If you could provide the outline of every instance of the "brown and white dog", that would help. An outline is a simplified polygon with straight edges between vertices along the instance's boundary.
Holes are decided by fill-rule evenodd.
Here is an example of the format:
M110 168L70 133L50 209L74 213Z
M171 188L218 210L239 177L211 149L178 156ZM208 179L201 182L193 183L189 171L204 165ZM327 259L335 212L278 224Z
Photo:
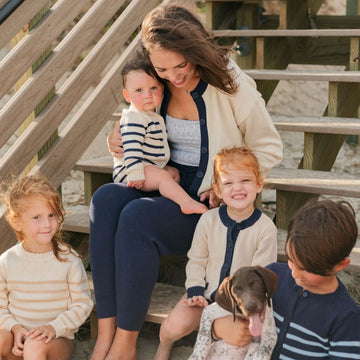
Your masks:
M219 288L215 298L215 302L204 309L194 350L189 360L245 360L249 359L256 360L263 360L270 359L272 351L276 343L277 338L272 310L270 300L276 289L278 281L277 275L273 272L265 268L257 266L239 268L234 274L224 279ZM229 315L237 316L249 320L249 330L254 337L248 345L243 347L231 345L222 340L216 341L211 340L211 328L214 320Z

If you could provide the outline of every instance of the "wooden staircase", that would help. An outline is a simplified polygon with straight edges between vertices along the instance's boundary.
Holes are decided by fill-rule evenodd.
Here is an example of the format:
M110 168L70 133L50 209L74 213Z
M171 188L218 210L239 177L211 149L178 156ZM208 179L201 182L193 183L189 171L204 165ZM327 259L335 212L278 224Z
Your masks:
M286 261L284 247L287 223L295 210L310 198L325 195L356 198L360 198L360 177L336 174L330 170L346 135L360 135L360 121L355 116L360 103L360 92L358 92L360 80L359 66L352 60L360 56L359 49L360 29L286 29L286 24L291 22L291 16L296 16L293 6L299 8L299 2L295 1L288 7L289 2L281 1L281 9L278 22L283 29L231 30L215 30L216 36L223 38L242 38L253 39L255 44L252 59L252 68L244 68L244 64L249 63L249 59L236 58L240 64L251 77L257 81L259 87L264 93L264 98L268 99L275 88L274 84L281 80L324 81L329 82L329 104L325 116L272 114L273 121L278 131L299 132L304 133L304 157L298 168L274 168L265 181L265 188L276 190L276 222L279 229L278 242L278 261ZM348 49L347 62L341 64L347 67L347 71L304 71L293 71L285 69L284 62L270 62L274 68L268 68L267 39L273 44L277 39L301 38L317 39L322 38L348 39ZM84 172L85 186L85 203L89 204L93 191L103 182L111 182L112 166L112 158L108 156L86 161L79 161L73 169ZM69 231L77 231L87 233L89 230L87 205L75 208L72 215L67 218L64 228ZM234 12L235 2L217 1L206 1L206 14L213 17L207 22L215 23L215 13L223 18L227 17L220 11L228 7ZM164 317L156 312L160 291L156 287L153 296L153 306L149 310L147 319L160 323ZM360 241L352 251L350 271L360 272ZM244 1L238 10L248 12L244 8L258 6L259 1ZM173 287L175 296L179 297L179 288L166 284L163 289L171 299L168 292ZM323 149L324 144L334 146L334 150ZM111 119L118 120L120 115L115 113ZM289 49L285 47L281 52L286 53ZM265 82L272 83L270 87ZM166 312L171 308L161 310ZM327 66L330 60L326 60Z
M358 0L358 13L346 16L320 16L316 14L324 0L278 0L278 13L268 15L261 10L272 0L252 0L224 1L205 1L205 16L208 24L222 43L245 48L247 54L235 55L235 60L254 79L265 100L269 100L281 80L328 82L328 105L322 116L312 114L300 115L271 114L277 130L304 133L304 149L303 158L296 168L275 168L266 180L266 188L276 192L276 223L279 229L278 248L278 261L286 261L284 246L288 221L296 210L309 199L323 195L360 198L360 177L340 175L331 171L336 157L347 135L360 135L360 122L357 116L360 103L360 1ZM129 37L137 28L145 14L160 1L148 1L132 0L127 8L120 0L98 0L90 7L91 1L83 0L76 2L65 0L56 2L50 13L9 56L10 61L0 61L1 98L17 79L16 74L24 72L64 30L64 26L86 5L90 9L43 66L0 111L0 142L2 146L30 112L55 85L66 69L66 65L75 61L86 44L90 43L114 14L119 17L66 81L45 109L0 161L0 175L3 179L10 173L19 174L70 112L92 83L96 83L95 89L57 138L54 144L32 171L46 174L55 185L59 186L71 169L84 172L85 204L70 209L64 224L64 230L81 239L78 250L87 262L87 236L89 232L88 206L93 192L102 184L111 181L112 161L110 156L89 161L78 161L95 136L109 119L115 120L120 116L115 113L121 97L120 69L138 45L139 36L133 40L100 81L96 78L109 64L121 44L129 43ZM184 291L183 287L161 284L156 287L147 320L160 323ZM15 11L11 22L4 22L0 28L0 49L16 32L14 23L25 24L49 1L37 0L32 2L26 1ZM307 70L300 71L288 70L288 64L342 65L346 70L333 71ZM351 253L351 271L360 272L360 242ZM13 244L14 238L5 236L0 251ZM3 234L10 233L4 219L0 217L0 229ZM92 314L92 335L96 334L96 319Z

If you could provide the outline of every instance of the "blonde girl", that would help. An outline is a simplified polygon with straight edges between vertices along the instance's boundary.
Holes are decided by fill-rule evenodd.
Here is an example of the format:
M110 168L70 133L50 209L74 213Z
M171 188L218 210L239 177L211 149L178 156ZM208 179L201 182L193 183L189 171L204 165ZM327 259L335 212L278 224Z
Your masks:
M7 191L1 194L2 201L6 208L6 219L14 231L19 242L0 256L0 359L12 360L18 359L33 360L69 360L72 354L74 334L90 314L93 304L90 293L85 270L81 260L71 247L62 240L60 232L65 213L59 194L45 177L37 176L25 176L12 184Z

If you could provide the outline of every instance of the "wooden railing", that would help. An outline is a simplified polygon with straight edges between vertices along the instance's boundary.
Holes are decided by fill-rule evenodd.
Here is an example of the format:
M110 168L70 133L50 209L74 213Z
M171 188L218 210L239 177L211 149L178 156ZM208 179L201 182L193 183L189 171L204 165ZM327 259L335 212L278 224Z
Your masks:
M138 35L133 39L145 14L158 4L159 0L99 0L95 1L85 0L60 0L56 1L42 0L25 0L0 26L0 49L6 47L16 35L25 28L25 35L0 63L0 100L6 94L11 94L15 83L19 84L19 78L45 53L51 51L45 62L25 81L0 109L0 144L2 156L0 163L0 179L5 180L10 174L20 175L30 162L62 124L66 124L48 150L30 171L46 175L54 185L58 187L119 105L121 98L121 83L120 72L123 65L132 54L139 44ZM4 219L2 207L0 214L0 231L2 238L0 245L0 253L14 243L15 239ZM21 135L17 135L17 129L52 90L54 92L52 98L35 118ZM37 25L27 31L28 23L46 6L49 10ZM75 105L91 92L77 111L71 113ZM10 147L8 139L17 138ZM110 66L105 75L101 75L106 66ZM116 55L117 59L112 66L109 65ZM81 57L85 58L79 63Z

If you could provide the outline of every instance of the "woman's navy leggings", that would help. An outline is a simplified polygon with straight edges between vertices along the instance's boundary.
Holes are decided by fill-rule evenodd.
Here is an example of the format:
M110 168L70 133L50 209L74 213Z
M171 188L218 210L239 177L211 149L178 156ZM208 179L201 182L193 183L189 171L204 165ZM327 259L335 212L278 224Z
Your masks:
M185 255L190 247L194 231L199 218L198 214L186 215L182 214L178 205L166 198L162 197L157 193L145 193L121 184L110 183L102 186L95 192L90 209L90 256L91 268L94 284L98 318L116 317L116 323L119 328L131 331L139 331L146 315L155 283L157 279L160 255Z

